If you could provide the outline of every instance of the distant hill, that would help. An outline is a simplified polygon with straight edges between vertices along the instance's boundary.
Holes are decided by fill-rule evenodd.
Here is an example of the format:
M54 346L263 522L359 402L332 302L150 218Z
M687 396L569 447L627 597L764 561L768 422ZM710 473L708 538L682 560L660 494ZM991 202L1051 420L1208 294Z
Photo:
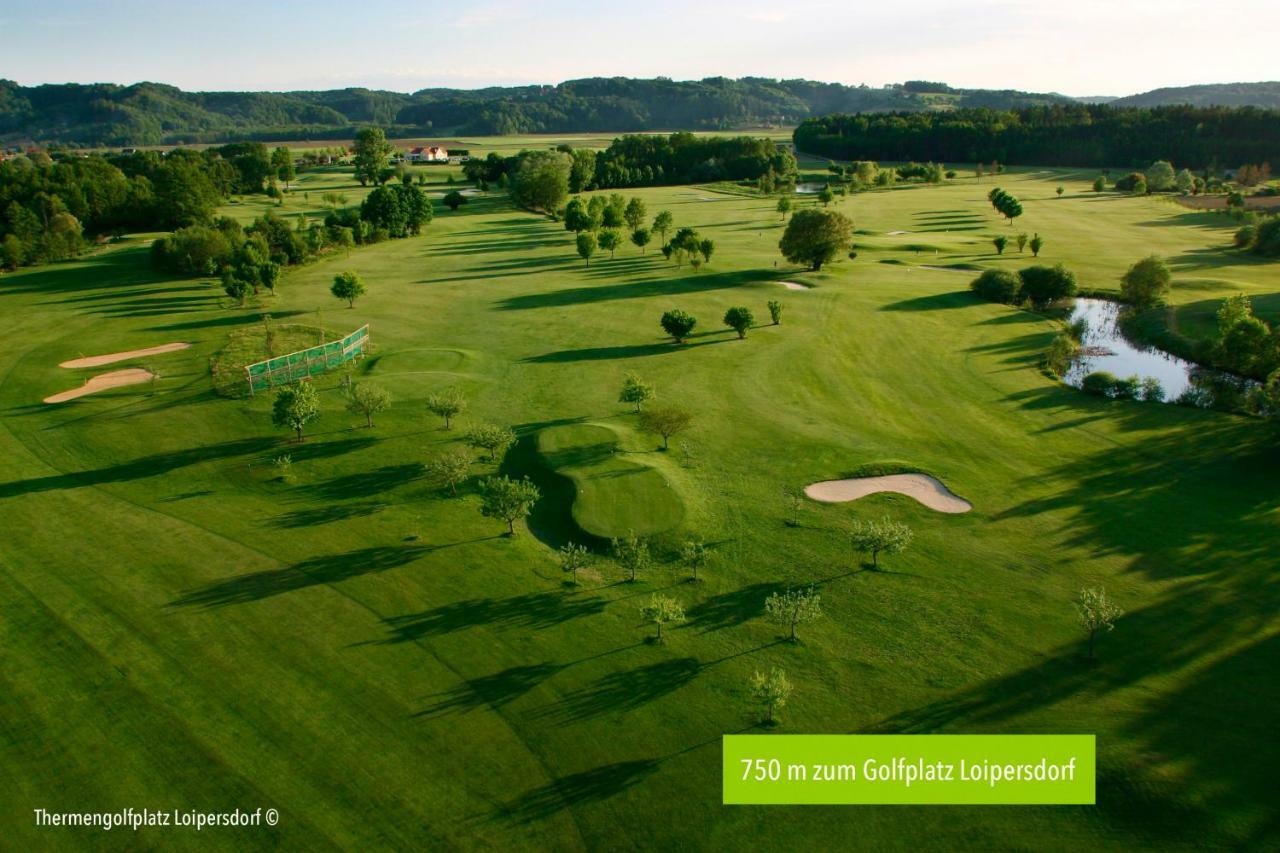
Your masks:
M496 87L474 90L435 88L409 94L356 88L322 91L272 92L188 92L164 84L54 84L26 87L0 79L0 140L50 142L80 145L137 145L227 141L237 139L348 139L360 125L380 124L399 136L435 134L497 135L531 133L728 129L767 125L793 125L811 116L834 113L941 110L981 107L1001 109L1072 102L1066 96L1005 90L956 89L943 84L918 81L878 88L801 80L707 78L699 81L674 81L669 79L591 78L544 86Z
M1252 106L1266 108L1280 109L1280 80L1270 82L1211 84L1156 89L1148 92L1115 99L1109 102L1113 107L1148 107L1170 105L1215 106Z

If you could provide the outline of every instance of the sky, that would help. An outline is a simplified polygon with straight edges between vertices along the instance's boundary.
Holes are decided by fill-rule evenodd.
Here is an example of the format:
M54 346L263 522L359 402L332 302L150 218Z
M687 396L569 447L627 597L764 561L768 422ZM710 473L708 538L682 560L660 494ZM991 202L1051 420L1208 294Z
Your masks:
M408 92L435 86L460 87L544 83L594 76L701 78L710 76L796 78L876 86L918 78L964 87L1054 91L1072 95L1125 95L1164 86L1270 80L1279 78L1280 3L1270 0L1072 0L1058 3L1021 0L917 0L872 4L810 0L650 0L646 2L455 0L443 3L277 2L242 4L151 2L53 2L0 3L0 76L27 85L56 82L163 82L189 90L293 90L360 86Z

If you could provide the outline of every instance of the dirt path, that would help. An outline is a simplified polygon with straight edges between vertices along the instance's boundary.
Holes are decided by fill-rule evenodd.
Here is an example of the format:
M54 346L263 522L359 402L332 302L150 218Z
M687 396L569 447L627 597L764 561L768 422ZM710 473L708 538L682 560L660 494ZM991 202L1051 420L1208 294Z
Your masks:
M47 404L61 403L111 388L149 382L153 377L153 373L140 368L131 368L97 375L89 379L80 387L55 394L45 398L43 402Z
M100 366L134 358L163 354L189 348L191 344L183 342L172 342L165 344L148 348L80 358L67 361L58 365L63 368L87 368Z
M879 492L894 492L913 498L925 506L943 513L963 513L972 510L971 503L954 494L940 481L927 474L912 473L872 477L824 481L812 484L805 489L805 494L811 499L826 503L848 502Z

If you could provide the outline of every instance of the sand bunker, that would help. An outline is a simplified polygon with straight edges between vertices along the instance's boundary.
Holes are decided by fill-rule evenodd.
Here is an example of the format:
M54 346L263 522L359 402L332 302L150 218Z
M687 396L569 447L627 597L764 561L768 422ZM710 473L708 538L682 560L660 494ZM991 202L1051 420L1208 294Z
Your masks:
M789 281L781 281L777 283L790 290L801 291L805 291L812 288L806 285Z
M912 233L912 232L904 230L896 230L890 231L885 233L889 236L895 236L906 235Z
M85 368L96 367L134 358L163 354L189 348L192 344L181 342L174 342L148 348L80 358L64 362L58 365L63 368Z
M44 398L43 403L51 404L64 402L112 388L149 382L153 377L152 372L139 368L131 368L97 375L87 380L83 386L69 390Z
M825 503L848 502L879 492L894 492L911 497L927 507L943 513L963 513L971 510L973 505L951 492L942 482L927 474L911 473L882 476L825 481L812 484L805 489L805 494L811 499Z

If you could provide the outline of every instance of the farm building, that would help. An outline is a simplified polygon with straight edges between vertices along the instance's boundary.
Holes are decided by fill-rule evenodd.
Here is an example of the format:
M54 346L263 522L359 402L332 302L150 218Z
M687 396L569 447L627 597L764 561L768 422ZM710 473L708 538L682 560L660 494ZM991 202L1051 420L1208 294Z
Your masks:
M410 150L405 157L406 162L415 163L447 162L449 158L446 148L435 146L429 147L416 147Z

